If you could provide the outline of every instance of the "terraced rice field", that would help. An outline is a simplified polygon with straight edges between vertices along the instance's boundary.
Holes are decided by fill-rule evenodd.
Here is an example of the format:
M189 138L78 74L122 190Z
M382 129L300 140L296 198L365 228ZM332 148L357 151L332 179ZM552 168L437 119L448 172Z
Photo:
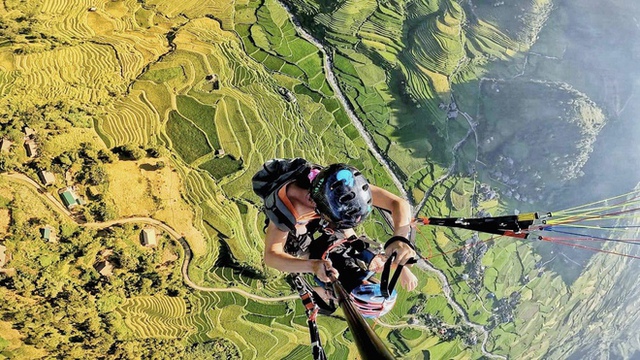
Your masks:
M102 133L107 134L106 138L109 146L116 146L133 143L134 144L147 145L151 143L151 139L159 135L160 127L160 117L156 110L146 98L146 93L141 91L133 91L131 96L113 104L107 109L108 114L98 123Z
M187 305L183 299L156 295L157 296L141 297L128 299L119 311L125 315L125 322L130 329L134 332L136 338L146 338L150 337L169 338L181 338L185 337L195 330L187 325L185 321L187 313Z
M119 309L135 338L155 337L160 338L187 338L194 342L203 342L213 338L222 336L234 342L243 354L243 358L256 359L275 357L283 357L291 353L296 354L300 352L299 347L307 341L306 327L293 326L291 321L301 309L282 303L266 304L253 301L232 293L197 293L188 300L181 298L173 298L165 296L141 297L130 299Z
M159 146L169 153L166 171L181 179L169 185L182 187L175 197L185 199L192 211L184 217L186 240L191 243L194 257L188 272L197 285L223 288L230 285L269 297L292 293L279 276L266 271L262 259L263 219L250 185L251 176L267 158L301 156L321 164L346 160L365 171L372 182L392 189L392 183L372 155L329 86L324 67L329 60L297 32L286 11L274 0L233 2L227 0L174 2L165 0L132 1L43 0L38 9L30 4L41 26L55 32L56 39L38 39L16 53L5 52L5 43L0 43L0 97L13 100L25 87L34 90L23 103L39 105L41 99L60 99L86 109L94 118L95 129L108 148L128 144L145 147ZM414 3L410 7L367 0L346 0L315 20L327 29L326 40L340 86L382 150L406 178L415 198L419 200L445 169L426 158L437 151L422 133L444 134L443 130L423 127L428 119L437 125L445 122L436 105L448 99L451 82L476 55L508 59L518 44L488 22L476 21L466 25L467 15L457 1ZM222 337L232 340L247 359L281 358L294 359L309 357L304 311L298 302L261 303L230 292L193 292L182 298L159 295L127 299L119 311L134 338L176 338L191 343ZM503 297L521 285L503 272L528 274L535 261L518 248L495 246L487 257L486 288ZM430 358L463 358L468 355L459 342L431 344L435 339L420 332L402 331L394 336L389 329L377 329L385 339L393 339L398 352L426 343L434 345ZM468 187L449 181L433 191L424 211L434 215L468 211ZM334 318L323 318L319 326L331 358L351 358L356 351L344 322ZM452 324L460 317L448 304L435 277L424 276L419 286L427 291L432 312ZM445 251L462 243L460 234L427 230L419 237L419 247L428 251ZM534 283L526 296L533 302L548 296L539 308L529 305L521 312L538 321L551 313L552 302L559 298L552 290L539 290ZM400 303L386 319L391 323L405 323L413 298L402 292ZM250 272L216 265L223 249ZM450 255L433 260L435 265L452 269L446 275L453 279L460 271ZM504 328L495 334L495 344L509 340L525 325L519 324L515 328ZM481 311L482 302L466 295L456 299L470 312ZM388 236L374 225L367 224L370 235ZM505 261L503 254L516 252L521 257ZM163 209L163 217L170 218L170 209ZM483 312L473 320L487 320ZM460 284L461 293L470 293Z
M16 58L16 69L21 72L20 78L16 80L15 86L23 86L34 90L36 95L43 98L56 98L75 99L82 102L91 102L106 96L109 90L109 85L115 80L122 77L116 55L109 46L88 43L77 46L52 51L45 54L41 53L23 55ZM114 91L124 91L123 85L115 85ZM78 86L69 86L70 83Z

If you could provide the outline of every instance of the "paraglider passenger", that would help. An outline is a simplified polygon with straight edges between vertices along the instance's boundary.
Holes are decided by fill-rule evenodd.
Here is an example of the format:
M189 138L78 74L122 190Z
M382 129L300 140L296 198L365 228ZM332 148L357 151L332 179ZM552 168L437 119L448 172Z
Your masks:
M309 246L320 234L338 234L342 237L347 238L355 234L352 228L363 222L374 206L391 211L394 228L393 236L385 243L384 250L387 257L396 252L394 263L403 265L416 256L414 244L409 240L411 216L410 206L407 201L379 187L369 184L361 172L355 168L346 164L335 164L325 167L318 166L300 158L293 159L275 159L267 161L252 179L254 192L264 200L264 210L269 221L266 227L264 259L266 265L284 272L295 273L312 273L323 282L329 282L331 278L340 276L338 271L327 259L309 259Z

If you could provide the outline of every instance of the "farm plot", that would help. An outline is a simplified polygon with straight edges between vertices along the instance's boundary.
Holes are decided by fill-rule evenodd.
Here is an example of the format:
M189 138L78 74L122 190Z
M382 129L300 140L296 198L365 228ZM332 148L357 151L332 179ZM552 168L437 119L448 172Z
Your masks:
M183 338L196 331L193 327L186 324L187 307L184 299L159 295L154 296L150 296L127 299L118 311L122 314L126 324L132 331L135 338Z
M212 148L205 134L194 123L183 117L175 111L171 111L169 115L169 119L167 123L166 131L171 140L172 147L188 165L197 159L211 152Z
M431 71L447 75L453 72L462 56L464 56L464 51L461 36L461 20L463 15L462 10L458 4L454 2L447 2L451 5L445 7L441 12L422 23L415 33L416 35L410 46L412 57L415 62L421 66Z
M214 120L215 118L215 108L201 103L191 97L179 95L176 100L177 102L178 111L181 115L192 121L194 125L195 125L205 133L209 142L214 149L218 149L220 146Z
M30 96L40 98L73 99L77 101L87 103L108 97L109 91L123 91L126 87L121 74L118 59L112 49L108 46L87 43L80 45L45 52L16 56L16 69L21 72L21 76L16 79L15 85L19 88L30 88Z
M222 23L223 28L232 30L234 23L233 19L234 15L234 1L228 0L217 0L199 1L195 0L181 1L177 2L168 0L151 0L146 3L151 6L156 6L159 12L165 14L170 17L176 17L183 14L189 18L202 18L209 14L216 14L216 18Z
M322 91L328 97L331 93L325 79L322 64L323 60L317 48L302 38L298 36L293 25L290 21L286 12L276 1L268 0L256 10L256 22L250 25L240 25L237 29L250 56L263 64L270 70L280 72L303 81L316 91Z
M116 146L130 143L144 145L149 144L151 138L155 137L159 133L160 121L158 113L152 108L150 103L145 101L144 92L134 90L130 96L110 106L109 110L103 118L98 121L99 126L103 134L106 134L108 146Z

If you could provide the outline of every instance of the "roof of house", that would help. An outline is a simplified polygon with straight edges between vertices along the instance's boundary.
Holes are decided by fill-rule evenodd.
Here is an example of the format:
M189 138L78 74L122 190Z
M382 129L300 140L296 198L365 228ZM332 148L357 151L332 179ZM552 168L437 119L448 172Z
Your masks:
M4 245L0 245L0 268L1 268L5 265L6 261L6 248Z
M38 171L38 175L43 183L45 185L49 185L55 183L56 177L55 179L55 175L51 172L43 170Z
M110 262L105 260L96 264L94 268L102 275L105 276L112 276L114 267Z
M88 192L90 196L95 197L101 195L101 193L100 189L96 186L91 186L89 187L88 188Z
M150 246L156 246L157 244L156 233L155 229L151 228L146 228L142 230L143 244L143 245Z
M71 206L76 205L78 204L77 197L70 189L66 189L68 190L63 191L60 195L63 201L67 207Z
M57 239L54 230L52 226L51 226L48 225L43 228L42 229L42 237L49 242L57 242Z
M27 126L26 125L23 127L23 131L25 135L26 137L27 135L27 137L35 134L35 131Z
M29 157L33 157L35 156L37 151L37 147L36 143L32 140L27 140L29 141L25 141L24 145L26 149L27 153L27 154Z
M10 147L14 143L9 140L5 138L1 138L3 139L0 139L0 151L4 152L8 152L10 151Z

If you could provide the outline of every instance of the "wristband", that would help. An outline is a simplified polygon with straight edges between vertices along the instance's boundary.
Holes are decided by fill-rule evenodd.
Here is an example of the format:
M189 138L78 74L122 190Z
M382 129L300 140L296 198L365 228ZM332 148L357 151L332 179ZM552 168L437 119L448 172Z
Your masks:
M384 246L385 251L387 247L394 242L399 241L400 241L410 246L411 249L415 251L416 249L414 244L408 239L402 236L392 236L384 245Z

